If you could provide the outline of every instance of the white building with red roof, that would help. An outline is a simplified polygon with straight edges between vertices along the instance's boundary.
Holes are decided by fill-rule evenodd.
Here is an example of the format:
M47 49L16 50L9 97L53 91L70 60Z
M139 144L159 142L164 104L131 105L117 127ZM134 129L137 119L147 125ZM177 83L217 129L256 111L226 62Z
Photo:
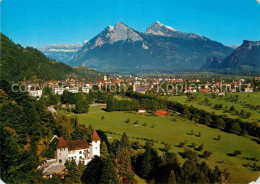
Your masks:
M65 164L66 160L70 160L74 159L78 164L81 160L86 166L91 160L94 156L100 156L100 142L101 140L98 135L96 131L94 129L91 138L91 140L86 140L88 139L83 140L65 141L63 137L60 137L58 143L56 151L56 158L59 164Z

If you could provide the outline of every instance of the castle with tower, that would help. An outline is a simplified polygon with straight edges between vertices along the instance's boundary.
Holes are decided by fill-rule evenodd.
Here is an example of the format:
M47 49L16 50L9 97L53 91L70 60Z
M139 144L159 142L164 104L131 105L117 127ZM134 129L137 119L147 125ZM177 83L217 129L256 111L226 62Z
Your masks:
M70 160L74 159L78 165L79 161L85 164L83 165L87 165L91 160L94 156L100 156L100 141L101 141L96 131L97 130L93 130L92 135L90 140L85 139L85 140L65 141L63 137L59 138L57 147L56 152L56 160L61 164L65 164L66 160Z

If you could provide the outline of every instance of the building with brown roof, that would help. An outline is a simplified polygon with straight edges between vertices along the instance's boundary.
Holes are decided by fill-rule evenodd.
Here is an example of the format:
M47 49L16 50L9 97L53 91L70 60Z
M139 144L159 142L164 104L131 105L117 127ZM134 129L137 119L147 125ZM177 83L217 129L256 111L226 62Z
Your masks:
M56 151L56 158L59 163L64 164L69 158L69 160L74 159L78 164L80 160L82 162L86 165L95 156L100 156L100 142L101 140L98 135L96 131L97 130L93 130L91 138L91 140L86 140L88 139L83 140L65 141L63 137L60 137L58 143Z

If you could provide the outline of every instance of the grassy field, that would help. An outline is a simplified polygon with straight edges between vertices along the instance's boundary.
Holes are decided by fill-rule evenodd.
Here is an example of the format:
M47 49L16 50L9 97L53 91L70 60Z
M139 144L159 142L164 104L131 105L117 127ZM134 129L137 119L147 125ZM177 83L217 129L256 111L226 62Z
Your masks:
M187 145L189 145L193 142L199 145L202 143L204 144L204 150L208 150L213 152L212 156L207 160L204 160L212 167L218 165L221 169L228 168L232 175L232 183L247 183L254 180L259 176L259 172L254 172L251 167L246 167L242 165L248 163L252 166L254 162L247 160L241 157L255 157L260 161L260 145L248 138L232 134L228 134L217 129L210 128L206 126L200 125L188 120L184 120L180 117L174 117L177 121L171 121L172 117L164 116L166 117L160 117L148 115L140 115L136 113L112 112L107 112L101 109L101 107L91 107L89 113L77 115L81 123L83 123L87 125L92 124L94 128L114 132L121 134L125 131L131 140L137 140L132 137L143 137L156 140L155 146L158 148L163 148L162 140L163 141L171 145L171 150L178 154L179 152L183 152L183 148L177 146L181 142L187 141ZM235 150L239 150L242 151L242 155L235 157L231 157L226 154L231 153ZM109 140L113 140L115 138L120 138L120 135L108 134ZM138 126L132 124L137 120L139 121ZM221 137L220 141L215 140L219 134ZM57 111L60 113L71 114L64 111ZM201 131L201 137L195 136ZM124 123L129 118L131 123ZM193 130L195 135L190 135L191 130ZM183 161L179 155L179 159L182 163ZM148 125L143 126L144 122ZM100 118L104 115L104 119ZM155 128L151 128L154 124ZM255 164L259 165L259 161ZM144 143L144 140L139 142Z
M227 96L223 97L219 97L219 96L215 98L214 99L210 98L209 94L199 93L194 93L194 95L198 98L196 99L198 100L189 102L187 101L187 97L186 95L182 96L172 96L167 99L178 102L184 104L191 105L197 108L205 110L209 112L214 112L218 115L225 114L232 118L239 118L243 120L243 121L256 122L260 119L260 110L256 110L250 109L251 108L245 106L245 104L258 105L260 105L260 93L255 92L253 93L228 93ZM228 113L230 112L225 113L223 112L225 107L229 109L233 104L234 108L239 111L243 110L246 112L250 112L251 116L247 119L243 118L239 116L234 113ZM225 100L226 98L231 96L232 94L233 96L238 95L238 102L236 103ZM204 105L206 104L199 104L200 101L204 101L206 97L210 101L208 102L212 104L209 106ZM213 108L215 104L222 104L224 109L216 110Z

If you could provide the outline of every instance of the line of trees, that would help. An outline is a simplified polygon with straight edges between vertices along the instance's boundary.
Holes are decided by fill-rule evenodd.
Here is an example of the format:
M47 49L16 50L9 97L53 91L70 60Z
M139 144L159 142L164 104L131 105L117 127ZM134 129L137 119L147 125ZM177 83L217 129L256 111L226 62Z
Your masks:
M157 98L154 96L143 95L139 93L126 92L125 95L128 97L132 98L132 100L116 100L111 94L107 99L107 110L108 112L117 111L136 111L140 108L145 108L143 109L154 111L160 109L165 109L166 107L166 101L159 98Z
M204 110L199 109L192 106L183 105L183 104L177 102L169 101L167 103L168 110L169 109L176 111L180 113L185 117L186 117L191 120L194 120L199 123L204 124L213 128L217 128L221 130L225 131L229 133L232 133L240 135L250 135L256 137L260 139L260 128L257 124L248 122L245 122L239 119L235 119L229 118L224 115L215 115L217 114L207 112Z
M225 115L217 115L214 113L210 113L204 110L199 109L192 106L188 106L174 101L169 101L160 97L153 95L139 94L141 93L132 92L128 91L125 96L139 100L139 104L142 99L153 101L151 100L157 101L159 105L158 108L163 109L168 109L181 113L183 117L187 118L191 120L195 120L198 123L204 124L213 128L217 128L226 132L241 135L249 135L258 138L260 141L260 128L257 123L246 122L239 119L235 119L229 118Z
M117 100L112 96L110 96L107 100L107 109L105 109L109 112L116 111L137 111L140 105L139 106L139 101L137 100Z
M199 163L199 157L196 152L190 151L184 151L185 157L185 162L182 166L175 153L169 151L169 149L164 149L163 153L160 157L157 150L152 142L147 141L144 146L144 152L140 152L136 154L132 151L130 142L128 136L124 133L120 140L115 139L111 144L102 142L101 151L101 157L95 157L86 167L81 178L82 184L109 183L137 183L133 176L136 174L150 183L167 183L171 184L182 183L228 183L230 180L230 174L226 169L222 171L216 166L213 170L203 161Z

